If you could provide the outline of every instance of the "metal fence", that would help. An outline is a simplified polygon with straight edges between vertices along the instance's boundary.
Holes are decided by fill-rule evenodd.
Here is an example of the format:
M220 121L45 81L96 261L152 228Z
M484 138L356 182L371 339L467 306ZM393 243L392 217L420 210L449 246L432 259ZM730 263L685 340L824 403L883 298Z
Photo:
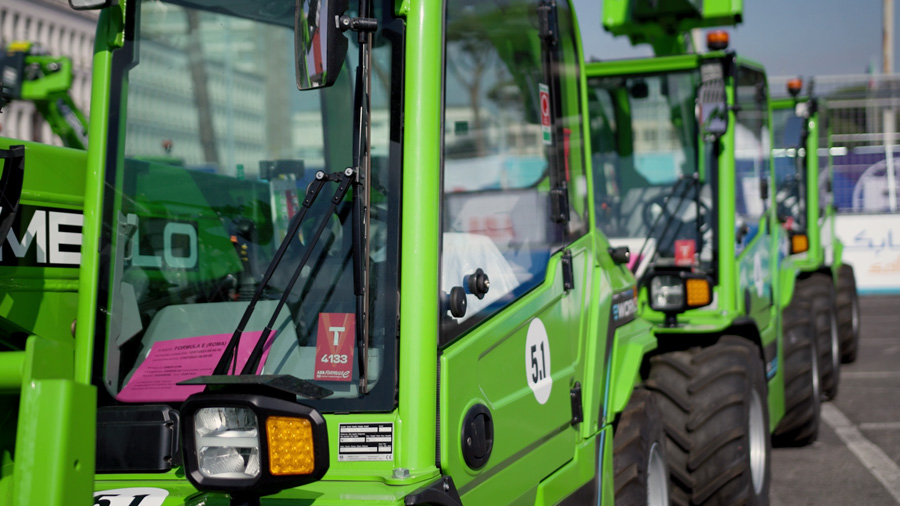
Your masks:
M900 202L900 140L897 110L900 109L900 74L885 75L863 74L859 75L822 76L812 79L813 95L824 99L827 109L826 121L830 135L831 147L830 151L820 142L820 157L825 161L829 153L834 169L833 187L835 204L840 212L861 213L897 213ZM773 97L787 95L786 82L791 77L774 77L769 79L769 88ZM808 92L809 82L804 93Z

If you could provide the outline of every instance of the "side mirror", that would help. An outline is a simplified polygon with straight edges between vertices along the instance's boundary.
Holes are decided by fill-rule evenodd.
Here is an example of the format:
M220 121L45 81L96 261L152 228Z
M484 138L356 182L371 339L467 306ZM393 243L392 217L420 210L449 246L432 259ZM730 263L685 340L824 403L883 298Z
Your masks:
M718 139L727 132L728 124L728 109L724 75L721 62L713 61L701 65L701 84L697 92L698 122L705 141L712 141Z
M631 85L629 89L629 93L632 98L639 99L646 99L649 95L649 88L647 82L643 80L637 80Z
M349 7L349 0L295 0L295 63L297 87L301 90L313 89L331 86L335 81L348 51L348 42L341 27L341 18Z
M101 9L109 6L115 4L114 0L69 0L69 3L72 8L76 10L92 10Z

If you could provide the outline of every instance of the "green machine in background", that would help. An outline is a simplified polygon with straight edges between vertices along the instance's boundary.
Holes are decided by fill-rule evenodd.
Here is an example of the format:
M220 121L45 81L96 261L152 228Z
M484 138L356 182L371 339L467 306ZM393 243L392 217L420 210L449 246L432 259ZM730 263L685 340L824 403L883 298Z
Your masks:
M21 192L12 184L2 195L19 201L0 267L0 384L4 415L0 419L0 503L15 505L89 505L108 506L351 504L670 504L661 395L641 373L644 357L658 346L649 322L636 318L637 290L624 250L612 247L596 225L588 119L582 109L586 81L578 24L568 1L361 1L71 0L74 7L99 9L87 151L30 144L9 150L25 171ZM749 358L751 349L736 341L728 356Z
M824 334L817 341L833 348L839 346L839 358L846 363L855 361L858 349L859 331L859 306L853 267L842 260L843 245L835 233L835 206L833 205L831 183L833 176L831 161L827 103L813 96L811 81L805 98L801 94L803 83L801 79L791 79L787 85L789 97L771 101L774 139L773 148L776 171L776 196L779 218L791 238L791 251L801 277L796 290L800 299L816 301L816 332Z
M0 104L4 101L19 100L32 102L38 112L62 141L64 146L79 149L85 149L87 138L87 121L68 93L72 84L72 61L68 58L49 55L36 44L26 41L15 41L9 43L0 50L0 81L2 85Z
M653 323L659 344L641 370L649 388L662 394L674 504L768 504L770 435L781 444L805 444L815 439L818 428L820 379L836 388L837 372L829 354L817 362L810 309L792 303L796 268L788 254L788 237L779 222L770 182L775 180L768 87L764 67L729 50L726 32L707 33L708 51L701 54L691 35L691 30L741 22L741 1L652 2L617 0L604 2L603 24L610 33L628 36L633 44L651 44L656 57L589 63L587 67L596 221L614 246L631 249L630 267L640 283L639 317Z
M834 232L835 213L831 185L833 174L827 103L813 96L811 81L806 97L800 96L804 82L798 78L788 81L789 97L771 101L774 139L773 147L778 188L776 195L779 215L784 227L792 237L792 250L799 252L795 263L808 279L804 282L814 284L813 278L819 277L823 285L830 285L824 293L830 293L834 300L834 313L842 363L855 362L859 344L859 304L853 267L842 260L843 245ZM817 333L819 328L835 327L834 323L820 325L817 321ZM832 308L823 303L824 313ZM832 317L821 316L827 323ZM830 336L828 341L833 346L834 340Z

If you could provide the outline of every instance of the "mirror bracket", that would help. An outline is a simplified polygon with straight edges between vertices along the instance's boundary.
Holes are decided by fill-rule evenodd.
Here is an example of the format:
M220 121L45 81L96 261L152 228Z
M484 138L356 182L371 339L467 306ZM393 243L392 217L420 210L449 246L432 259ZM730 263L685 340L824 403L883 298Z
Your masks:
M377 32L378 27L378 20L374 18L356 17L351 17L343 14L339 19L339 29L343 32L350 30L361 34Z

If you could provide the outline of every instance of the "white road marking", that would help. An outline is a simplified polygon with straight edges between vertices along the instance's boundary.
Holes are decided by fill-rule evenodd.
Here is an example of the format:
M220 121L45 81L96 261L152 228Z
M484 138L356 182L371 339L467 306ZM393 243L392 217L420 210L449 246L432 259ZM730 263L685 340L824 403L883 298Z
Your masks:
M900 422L873 422L871 423L863 423L859 424L859 430L900 430Z
M847 372L841 371L841 377L847 379L900 379L900 371L861 371Z
M821 420L834 429L837 435L849 449L894 498L898 505L900 505L900 467L893 461L877 446L864 437L858 428L832 403L824 403L821 407Z

